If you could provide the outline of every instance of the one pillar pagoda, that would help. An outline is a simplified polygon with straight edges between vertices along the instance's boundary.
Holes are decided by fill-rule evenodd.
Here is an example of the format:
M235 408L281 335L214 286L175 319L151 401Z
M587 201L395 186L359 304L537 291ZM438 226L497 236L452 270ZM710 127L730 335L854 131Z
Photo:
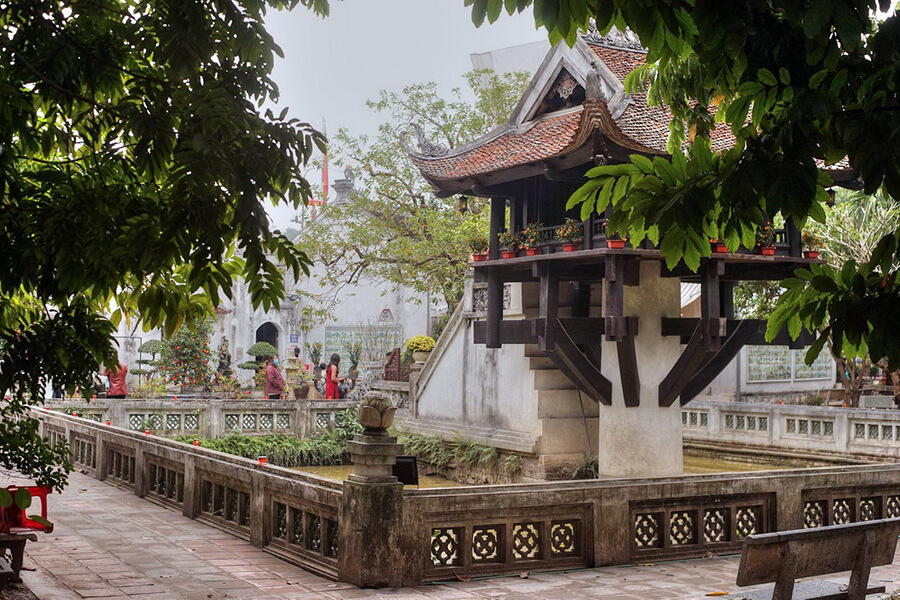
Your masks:
M765 321L735 318L732 290L737 281L780 280L811 261L802 255L800 232L791 223L776 232L774 256L762 256L745 247L734 253L712 253L694 273L682 265L670 270L650 240L627 240L623 249L610 247L605 228L606 215L594 214L581 224L583 241L575 251L564 251L563 242L553 237L567 217L579 220L580 207L567 211L567 199L586 181L585 173L595 165L628 162L628 155L664 156L670 116L663 108L648 106L645 96L625 94L623 78L645 60L646 53L631 35L619 32L604 37L590 31L569 48L564 43L551 49L507 124L474 142L449 151L425 144L409 154L440 196L467 195L490 198L490 247L487 261L472 263L475 285L487 285L486 319L473 322L472 341L493 350L516 344L537 349L530 355L546 359L570 380L581 395L597 402L597 451L600 476L664 476L682 473L681 407L708 386L745 344L764 344ZM500 232L520 232L536 222L544 226L545 241L538 255L501 258ZM504 286L520 282L535 302L524 318L504 319ZM680 285L683 281L701 284L701 317L681 318ZM734 140L721 128L713 133L713 146L722 150ZM811 340L790 341L785 331L774 343L799 347ZM849 180L854 174L835 170L834 178Z

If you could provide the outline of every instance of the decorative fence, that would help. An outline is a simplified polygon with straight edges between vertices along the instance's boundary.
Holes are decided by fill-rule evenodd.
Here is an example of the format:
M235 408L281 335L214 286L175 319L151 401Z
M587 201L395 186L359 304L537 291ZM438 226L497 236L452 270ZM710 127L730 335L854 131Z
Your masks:
M406 490L392 494L384 483L337 482L217 452L50 411L34 409L47 438L68 441L75 466L97 478L131 490L139 496L219 528L315 572L360 585L414 585L451 578L625 564L650 560L665 560L735 552L746 535L758 533L900 516L900 465L892 464L730 474L700 475L653 479L589 481ZM376 582L359 575L358 565L377 559L390 568ZM767 413L768 425L760 432L760 413L724 413L714 418L745 416L756 416L755 436L763 435L778 420ZM378 514L358 510L367 505ZM707 428L715 413L707 412Z
M52 441L66 440L72 452L72 464L96 478L132 490L137 495L219 528L313 571L334 578L338 576L338 527L342 497L342 483L270 465L260 466L254 461L111 426L46 410L35 410L42 422L43 434Z
M787 450L800 450L883 458L900 458L900 411L879 409L863 409L831 407L693 401L682 409L682 423L685 442L724 442Z
M147 430L164 436L193 435L208 437L217 437L233 432L250 435L278 433L290 433L305 437L335 426L336 413L349 408L355 408L357 403L350 401L264 401L216 399L198 401L185 399L133 400L97 399L89 402L79 399L66 400L48 400L45 407L100 423L109 422L113 426L141 432Z

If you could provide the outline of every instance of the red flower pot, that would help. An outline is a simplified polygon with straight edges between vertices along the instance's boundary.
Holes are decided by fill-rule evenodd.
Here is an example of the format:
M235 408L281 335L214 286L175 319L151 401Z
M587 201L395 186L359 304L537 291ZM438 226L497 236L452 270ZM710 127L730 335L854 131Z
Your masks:
M539 248L530 248L526 249L526 255L529 256L537 256L541 254L541 249Z
M761 247L760 250L761 255L766 256L774 256L775 252L775 247L773 246L768 246L766 247Z
M516 258L517 254L516 251L512 250L503 250L502 253L502 258L506 259L515 258Z
M580 248L580 244L576 243L566 243L568 244L563 244L563 251L566 252L571 252L578 251Z
M803 251L803 253L804 258L813 259L817 259L819 256L819 250L807 250Z
M487 254L474 254L473 252L472 257L473 262L479 262L486 261L487 259Z
M712 244L712 251L715 253L727 253L727 247L725 243L716 242Z
M613 249L624 249L626 240L616 239L608 239L606 242L608 248Z

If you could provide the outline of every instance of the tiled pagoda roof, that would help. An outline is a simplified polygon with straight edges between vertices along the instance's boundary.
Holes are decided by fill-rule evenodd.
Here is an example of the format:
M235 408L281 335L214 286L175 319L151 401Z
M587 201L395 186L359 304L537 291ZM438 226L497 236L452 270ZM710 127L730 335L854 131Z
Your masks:
M594 130L599 130L605 137L629 152L666 155L668 128L672 115L665 107L650 106L644 93L630 94L626 109L616 118L612 117L604 100L586 100L581 106L545 114L518 127L509 126L441 156L425 156L412 154L411 158L424 175L433 182L466 180L520 166L534 164L564 156L578 149L589 141ZM641 51L588 42L590 49L616 77L621 84L632 70L645 62L646 54ZM719 150L730 148L736 140L729 128L720 124L711 133L713 148ZM846 171L850 167L845 160L828 168L834 171Z

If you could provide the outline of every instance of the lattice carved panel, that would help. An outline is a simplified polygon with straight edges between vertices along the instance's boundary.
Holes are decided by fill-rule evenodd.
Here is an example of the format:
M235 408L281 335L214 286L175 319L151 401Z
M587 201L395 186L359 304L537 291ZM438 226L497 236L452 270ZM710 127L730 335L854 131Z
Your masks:
M715 508L706 510L704 512L703 533L705 542L710 543L726 542L730 540L730 516L728 508Z
M526 523L522 524L517 524L513 527L512 544L513 555L516 560L537 559L541 559L541 529L539 523Z
M824 501L809 501L804 503L804 528L816 528L826 525L826 509Z
M473 528L471 553L473 562L490 562L497 561L500 557L502 532L502 526L477 526Z
M645 513L636 515L634 541L637 548L641 549L646 548L655 548L662 547L662 538L660 534L659 515L655 514Z
M432 532L431 557L434 565L441 566L455 566L461 564L460 540L460 530L456 528L434 528Z

